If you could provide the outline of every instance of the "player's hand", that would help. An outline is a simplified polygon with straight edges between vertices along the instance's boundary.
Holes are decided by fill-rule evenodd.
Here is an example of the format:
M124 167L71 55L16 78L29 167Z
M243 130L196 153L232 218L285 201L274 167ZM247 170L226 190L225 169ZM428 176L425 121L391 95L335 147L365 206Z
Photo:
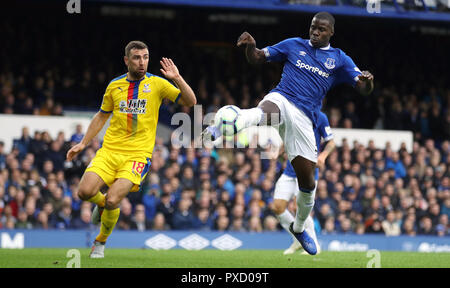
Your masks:
M325 157L320 157L323 156L319 154L319 157L318 155L316 166L321 170L323 170L325 167Z
M86 145L81 143L78 143L70 149L67 153L66 157L68 161L72 161L73 158L84 149Z
M161 73L167 78L171 80L172 80L179 76L179 70L170 58L167 58L163 57L161 61L160 59L160 63L162 67L162 69L160 69Z
M249 44L256 45L256 42L254 38L247 32L243 32L240 36L237 41L237 46L240 47L243 45L247 45Z
M372 81L374 80L374 76L368 71L362 71L362 74L360 75L358 75L359 80L364 81L364 82L367 81Z

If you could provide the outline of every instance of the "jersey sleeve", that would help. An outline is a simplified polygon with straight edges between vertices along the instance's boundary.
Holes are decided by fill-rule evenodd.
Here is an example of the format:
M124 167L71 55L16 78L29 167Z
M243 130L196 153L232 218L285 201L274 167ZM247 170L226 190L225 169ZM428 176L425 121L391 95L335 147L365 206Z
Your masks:
M100 112L107 113L111 113L114 109L114 104L113 99L111 93L111 85L108 85L104 94L100 110Z
M321 136L324 140L326 142L332 140L334 137L330 126L329 121L326 115L322 113L320 115L320 119L319 132Z
M284 40L272 46L269 46L262 49L268 62L282 62L286 61L289 50L289 49L294 41L294 38L291 38Z
M160 95L161 99L168 99L173 102L177 103L181 95L181 91L167 80L163 78L160 77L159 85L160 89Z
M355 86L357 81L358 81L358 75L362 74L360 70L349 56L344 53L342 53L342 59L343 63L339 71L338 83L345 83L349 84L354 87Z

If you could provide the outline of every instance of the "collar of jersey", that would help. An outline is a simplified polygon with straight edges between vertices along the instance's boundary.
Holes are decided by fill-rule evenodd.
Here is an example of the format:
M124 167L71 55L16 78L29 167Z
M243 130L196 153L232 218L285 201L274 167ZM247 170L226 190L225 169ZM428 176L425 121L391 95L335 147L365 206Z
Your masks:
M143 78L142 78L138 80L129 80L127 75L126 77L126 79L128 82L135 83L139 82L147 78L148 77L147 73L146 73ZM126 75L128 74L124 74Z
M324 50L329 50L331 46L330 45L329 43L328 46L319 48L319 49ZM314 47L309 39L308 43L310 46L314 48Z

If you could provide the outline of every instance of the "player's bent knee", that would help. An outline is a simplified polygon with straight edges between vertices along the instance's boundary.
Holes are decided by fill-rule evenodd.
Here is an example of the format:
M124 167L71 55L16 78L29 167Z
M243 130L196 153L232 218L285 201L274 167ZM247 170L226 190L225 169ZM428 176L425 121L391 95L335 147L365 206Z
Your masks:
M78 196L81 200L86 201L96 195L96 191L91 191L91 189L87 189L86 187L80 186L78 190Z
M287 201L283 200L275 199L273 205L272 210L276 215L280 215L281 214L286 210L287 206Z
M114 197L108 197L108 194L107 194L105 202L105 208L109 210L110 210L118 208L120 203L118 198Z

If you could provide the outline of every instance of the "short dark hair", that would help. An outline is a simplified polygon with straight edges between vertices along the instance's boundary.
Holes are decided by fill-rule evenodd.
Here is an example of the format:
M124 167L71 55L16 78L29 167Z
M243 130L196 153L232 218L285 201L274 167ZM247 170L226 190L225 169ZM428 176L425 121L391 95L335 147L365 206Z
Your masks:
M125 56L129 57L130 56L130 52L132 49L136 49L140 50L144 49L148 49L148 47L144 42L135 40L128 43L125 48Z
M335 18L328 12L323 11L316 14L315 14L313 18L319 19L322 20L327 20L333 28L335 23Z

